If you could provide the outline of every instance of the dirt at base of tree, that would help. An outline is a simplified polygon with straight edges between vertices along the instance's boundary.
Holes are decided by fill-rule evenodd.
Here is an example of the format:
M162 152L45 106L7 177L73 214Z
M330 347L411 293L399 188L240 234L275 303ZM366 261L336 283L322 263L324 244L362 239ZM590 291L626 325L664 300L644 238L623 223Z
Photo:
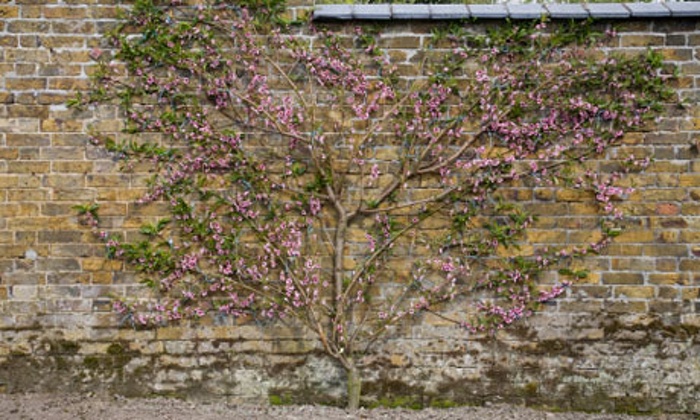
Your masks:
M694 419L694 415L670 414L631 416L618 414L566 412L546 412L518 406L499 404L483 407L463 407L444 409L431 408L420 410L390 409L362 409L355 412L349 412L340 408L320 406L261 406L218 403L191 402L168 398L129 399L121 397L109 397L89 395L33 394L0 394L0 418L7 420L69 420L87 419L106 420L195 419L199 420L228 419L256 420L261 419L335 420L346 419L460 419L489 420L528 419L599 420L626 419L635 420L648 419L679 420Z

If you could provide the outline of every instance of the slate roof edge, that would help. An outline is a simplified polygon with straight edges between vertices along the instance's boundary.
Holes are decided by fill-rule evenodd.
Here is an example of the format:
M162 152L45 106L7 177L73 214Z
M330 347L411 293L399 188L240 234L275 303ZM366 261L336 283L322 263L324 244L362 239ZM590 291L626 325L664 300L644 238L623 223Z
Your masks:
M542 15L555 19L585 19L589 18L608 19L687 17L700 17L700 2L688 2L674 3L595 3L594 7L582 6L583 13L561 13L557 10L550 11L548 6L534 6L542 9L542 14L536 17L531 13L523 13L522 8L510 8L505 5L484 4L478 6L498 6L498 13L488 7L473 7L457 4L436 8L429 4L331 4L317 5L313 14L313 20L319 21L348 20L405 20L409 19L418 20L458 20L467 18L482 19L539 19ZM450 6L454 6L454 12L450 11Z

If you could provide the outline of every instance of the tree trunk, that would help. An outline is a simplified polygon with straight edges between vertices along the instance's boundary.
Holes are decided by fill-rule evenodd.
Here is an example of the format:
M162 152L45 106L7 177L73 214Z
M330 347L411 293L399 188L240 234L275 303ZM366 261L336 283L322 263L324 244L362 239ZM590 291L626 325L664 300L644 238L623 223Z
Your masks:
M347 370L347 385L348 403L347 408L350 410L357 410L359 407L361 392L361 382L362 382L359 370L354 366L353 366Z

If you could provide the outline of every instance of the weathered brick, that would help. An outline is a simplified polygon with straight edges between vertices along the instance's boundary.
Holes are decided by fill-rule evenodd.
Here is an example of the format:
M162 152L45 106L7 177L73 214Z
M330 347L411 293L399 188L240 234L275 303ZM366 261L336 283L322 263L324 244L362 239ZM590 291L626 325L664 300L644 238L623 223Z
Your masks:
M8 227L13 230L32 229L39 231L47 229L49 230L65 228L69 226L75 226L75 223L68 218L62 217L15 217L8 221Z
M12 217L25 216L38 215L38 211L39 207L35 204L21 203L11 203L9 204L0 204L0 216L5 217Z
M17 179L17 186L20 188L37 188L41 187L42 180L41 179L41 175L37 174L27 174L25 175L19 175Z
M80 266L79 262L75 259L57 258L52 259L45 259L37 261L37 271L47 271L51 272L60 271L80 271Z
M37 103L44 105L50 105L65 104L68 99L70 98L71 94L57 93L43 93L43 92L38 95ZM41 75L46 75L45 73Z
M93 189L73 188L67 189L63 188L53 189L53 199L57 201L70 201L85 202L94 200L96 196L96 191Z
M128 175L120 174L89 174L86 178L86 183L88 187L115 187L122 186L127 187L130 183Z
M7 163L8 171L15 173L44 173L48 172L50 167L50 163L46 161L39 162L33 161L11 161Z
M602 278L602 282L605 284L644 284L644 277L642 273L624 272L610 272L608 273L603 273Z
M0 324L12 310L12 323L31 326L34 321L65 331L67 325L81 325L84 336L103 340L84 351L105 352L112 340L122 339L152 355L167 351L163 341L155 341L156 332L118 329L106 294L135 296L140 290L135 273L123 271L122 263L104 259L104 245L86 228L78 225L73 205L102 200L103 228L131 227L128 238L137 237L138 224L167 214L167 206L159 204L148 208L129 204L142 196L145 174L126 175L118 171L112 156L88 143L84 130L88 122L98 122L97 129L119 131L120 120L114 110L97 109L74 113L61 107L67 98L88 85L85 75L93 69L88 49L101 45L100 31L116 23L110 20L114 15L113 1L98 0L0 1L0 5L15 8L25 21L0 18L0 73L18 81L44 80L47 88L0 92L0 204L0 267ZM587 341L585 362L610 364L622 368L626 359L635 360L634 372L654 372L653 368L638 370L639 362L653 367L653 356L638 357L630 343L647 333L645 329L603 327L601 323L645 318L654 327L661 317L681 317L696 310L699 246L700 163L691 145L700 129L700 111L693 111L700 67L695 61L681 62L681 77L667 86L683 89L691 104L686 108L666 105L659 120L643 132L625 134L619 156L630 153L655 159L646 172L621 182L638 188L621 207L630 215L624 222L629 228L599 257L580 263L592 271L587 279L576 280L569 293L537 317L547 316L548 325L538 330L560 335L564 342ZM523 201L524 207L542 215L528 239L548 243L586 243L596 236L599 207L589 203L590 193L545 186L533 190L523 181L516 188L498 191L501 197ZM697 60L697 23L693 19L653 22L641 19L623 23L612 49L632 48L632 54L646 54L646 45L653 45L671 60ZM380 41L395 48L408 48L421 42L417 36L429 35L434 24L410 23L386 25L394 36ZM241 334L237 328L201 326L171 336L162 333L159 338L190 343L206 328L231 351L231 335L247 340L263 338L259 332ZM439 317L425 320L431 329L417 327L404 343L413 349L426 335L438 336ZM397 257L389 262L392 282L411 275L411 264ZM297 352L298 343L286 340L283 344L238 346L250 350ZM27 301L6 306L10 284L23 286ZM396 160L396 148L376 148L375 160ZM410 62L403 62L402 72L414 72L421 59L416 53ZM364 231L355 232L353 250L363 251ZM500 22L469 24L479 32ZM391 51L393 57L404 61L411 54L407 51ZM548 286L561 278L554 273L541 281ZM429 227L436 230L450 220L433 220ZM614 165L599 161L589 167L608 169ZM437 188L435 180L425 180L421 187ZM520 354L509 358L516 368L522 360ZM664 352L664 363L672 364L675 358ZM179 364L180 354L168 358L168 363ZM380 162L386 174L396 168ZM430 195L430 190L420 190L414 197ZM178 353L177 344L171 343L167 350ZM640 380L646 383L660 382L645 376ZM30 248L38 253L35 259L28 258ZM47 301L36 303L43 292ZM450 50L433 51L437 57ZM606 354L602 363L595 355ZM207 356L217 352L209 346ZM353 28L342 28L348 36ZM663 48L663 40L673 48ZM595 372L605 371L598 364Z
M86 39L84 36L69 35L71 36L58 36L53 34L50 36L43 36L39 38L39 42L41 46L51 49L54 48L84 48Z
M48 146L50 143L50 138L48 135L35 133L22 133L18 134L12 133L8 133L6 136L6 144L9 146Z
M62 20L51 22L52 33L73 35L82 34L92 34L96 32L96 23L92 21L88 20L67 21Z
M91 18L98 19L115 19L119 17L120 11L119 7L109 6L93 6L88 9L88 12Z
M643 251L645 255L652 256L672 256L681 257L689 255L689 250L687 246L682 244L677 245L665 244L661 244L657 245L648 245L644 246Z
M620 41L620 45L623 47L639 47L660 46L665 44L665 35L651 34L638 35L636 34L622 34Z
M614 243L633 243L637 244L641 243L654 242L654 233L650 231L646 230L641 231L637 230L625 230L622 234L614 239Z
M40 148L40 158L49 160L53 161L66 160L71 160L71 161L83 159L84 155L84 148L70 147L52 147L48 148Z
M89 172L93 170L94 166L93 162L73 161L56 161L51 163L51 172L68 173L85 173Z
M664 48L659 50L660 54L665 60L672 61L691 61L693 57L693 50L690 48Z
M684 258L680 260L679 269L683 271L694 272L700 272L700 259L688 259Z
M47 88L47 79L43 78L32 78L28 77L24 78L6 77L5 80L5 85L7 89L14 90L43 90Z
M78 132L82 131L83 127L83 122L76 120L47 119L41 121L41 132Z
M688 288L683 288L681 291L681 298L684 300L695 300L699 298L700 298L700 288L696 287L692 287Z
M50 198L50 194L48 190L32 188L30 189L15 189L8 191L7 196L7 200L16 202L39 201L46 201Z
M88 9L85 7L57 6L48 6L43 9L43 14L45 18L50 19L82 19L88 16Z
M40 40L38 36L33 34L27 35L21 35L19 38L19 47L26 49L35 49L40 47ZM19 72L18 75L24 74L24 72Z
M647 302L639 301L631 302L627 302L609 301L604 304L605 310L611 313L643 313L648 311Z
M82 267L84 271L111 271L118 270L122 268L122 262L117 260L109 260L102 258L86 258L82 260Z
M17 36L11 35L0 35L0 46L5 47L13 47L15 48L19 46L19 40Z
M8 19L15 18L19 17L19 7L15 5L0 5L0 18L3 19Z
M656 300L649 303L649 311L652 313L681 313L682 309L678 302L671 300L661 301L663 300Z
M38 19L42 17L43 7L38 5L23 5L21 8L21 17L25 19Z
M5 147L1 149L0 150L0 159L7 160L14 160L18 158L19 156L19 151L16 147L10 148Z
M676 271L678 267L678 263L677 259L673 258L655 258L655 271Z
M88 90L90 85L89 81L82 78L72 77L60 77L58 78L49 78L48 85L48 89L55 90L72 91L70 92L84 91Z
M611 261L611 268L614 270L626 271L630 270L637 271L650 271L655 269L656 265L654 259L648 258L613 258Z
M616 286L614 289L614 295L616 298L625 297L632 299L648 299L654 297L655 293L655 288L651 286Z
M30 133L38 131L39 124L39 120L34 118L4 118L0 120L0 133Z
M658 234L657 242L658 241L664 243L676 243L679 241L679 237L680 235L678 231L663 231Z
M87 135L79 133L51 133L52 144L56 146L62 146L83 147L89 142L89 138ZM96 156L89 153L97 148L89 148L86 154L86 158L89 160L95 160ZM105 151L102 149L96 149L98 150Z
M574 301L560 302L559 305L560 310L567 313L599 313L603 308L603 300L586 300L584 301Z
M71 174L48 174L43 177L43 185L47 187L64 188L83 188L85 183L83 175Z
M70 63L74 64L79 63L88 63L92 62L92 58L90 56L90 52L85 50L54 50L51 54L52 60L57 63Z

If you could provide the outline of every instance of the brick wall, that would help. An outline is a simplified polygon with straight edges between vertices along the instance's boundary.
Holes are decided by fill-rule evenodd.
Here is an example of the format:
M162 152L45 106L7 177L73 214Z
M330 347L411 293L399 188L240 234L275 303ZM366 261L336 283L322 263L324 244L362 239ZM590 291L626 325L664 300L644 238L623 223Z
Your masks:
M0 1L0 134L0 390L8 391L100 391L132 395L162 393L263 402L274 396L296 402L339 401L344 391L343 370L323 356L313 338L290 326L260 329L253 325L200 325L142 331L120 327L120 321L110 310L110 297L134 292L133 277L117 263L103 259L104 249L78 221L73 206L94 200L101 203L101 215L107 225L135 228L138 221L158 214L158 208L133 205L142 191L140 174L120 174L109 156L88 145L85 130L90 123L105 129L119 127L116 113L108 108L78 112L67 110L65 101L87 85L93 47L101 46L101 34L115 22L117 0L5 1ZM686 107L670 106L649 131L626 136L624 147L655 157L649 169L634 179L638 189L627 205L631 226L604 255L590 262L594 272L541 314L492 340L470 339L435 319L402 331L371 354L365 372L367 401L380 398L426 405L444 402L469 403L504 401L589 410L700 412L700 164L698 160L700 149L700 23L695 19L618 20L619 37L611 48L638 53L649 47L661 50L668 62L677 65L681 74L675 86ZM588 210L578 197L558 190L536 189L530 203L550 210L530 239L540 243L567 232L559 222ZM439 22L391 22L385 24L385 46L399 50L421 44ZM475 29L498 23L478 20Z

